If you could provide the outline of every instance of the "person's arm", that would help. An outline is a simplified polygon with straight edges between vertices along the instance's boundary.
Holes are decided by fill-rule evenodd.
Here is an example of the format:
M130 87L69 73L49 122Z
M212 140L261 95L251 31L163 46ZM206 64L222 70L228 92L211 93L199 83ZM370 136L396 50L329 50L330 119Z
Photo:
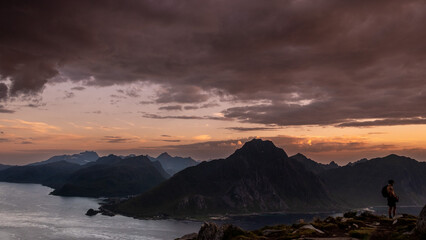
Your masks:
M398 198L394 191L393 186L389 186L389 195L394 197L397 198Z

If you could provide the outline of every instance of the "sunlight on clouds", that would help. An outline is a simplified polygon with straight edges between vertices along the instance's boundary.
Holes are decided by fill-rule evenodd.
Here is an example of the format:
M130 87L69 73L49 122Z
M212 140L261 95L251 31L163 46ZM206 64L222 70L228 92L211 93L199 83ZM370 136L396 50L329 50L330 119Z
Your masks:
M193 137L195 140L203 141L210 140L211 138L211 136L209 135L200 135Z
M11 119L0 119L0 121L4 122L8 128L14 129L18 129L22 130L31 131L39 133L46 133L52 131L60 131L61 129L59 127L42 122L35 122L27 121L19 119L9 120Z

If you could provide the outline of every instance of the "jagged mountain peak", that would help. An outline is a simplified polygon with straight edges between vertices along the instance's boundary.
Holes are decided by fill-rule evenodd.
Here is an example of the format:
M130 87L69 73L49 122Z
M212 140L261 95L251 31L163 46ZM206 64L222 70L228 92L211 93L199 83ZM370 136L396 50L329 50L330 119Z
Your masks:
M173 157L166 152L164 152L160 154L157 158L157 159L164 158L171 158Z
M332 161L327 165L335 167L339 167L339 165L334 161Z
M308 157L307 157L303 154L302 153L298 153L294 155L293 154L292 158L303 159L308 159Z
M279 156L284 158L288 158L286 152L282 149L275 146L272 141L259 139L255 138L250 141L246 142L240 149L236 150L234 154L232 155L240 155L238 154L247 155L257 156L270 155L274 155Z

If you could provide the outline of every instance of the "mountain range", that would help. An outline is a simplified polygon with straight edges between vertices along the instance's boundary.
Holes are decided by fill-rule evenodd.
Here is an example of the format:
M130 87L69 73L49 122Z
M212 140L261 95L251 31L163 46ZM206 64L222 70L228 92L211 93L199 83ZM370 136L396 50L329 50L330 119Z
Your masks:
M114 155L100 158L94 163L80 169L74 172L67 177L66 181L63 185L52 192L53 195L68 196L93 197L112 197L133 195L142 193L164 181L164 180L170 176L166 173L158 162L152 162L145 156L138 156L123 159Z
M316 162L313 160L308 158L302 154L301 153L297 153L296 155L289 157L299 162L309 171L314 172L312 173L318 174L327 170L337 168L340 166L338 165L333 161L328 164L324 164Z
M426 163L405 157L395 155L363 161L341 167L334 163L326 164L319 164L300 154L290 157L281 149L276 147L272 142L253 139L227 158L200 163L199 165L187 168L151 190L118 204L104 206L108 209L124 215L143 218L155 216L184 217L200 217L212 215L260 213L271 212L291 212L324 211L340 209L352 209L356 207L382 206L386 204L386 200L381 195L380 189L392 178L396 181L395 189L401 200L399 204L408 205L423 205L426 200Z
M297 211L301 210L314 211L335 208L336 203L329 196L328 190L321 179L312 172L307 170L300 162L288 157L284 150L278 148L270 141L263 141L258 138L246 143L243 147L227 158L201 163L196 166L183 170L155 188L147 192L118 205L112 206L112 210L125 215L144 217L160 214L177 217L194 216L200 216L212 214L233 214L261 212Z
M392 154L382 158L364 159L339 167L334 161L327 164L318 163L300 153L289 157L284 150L275 146L272 142L254 138L225 159L220 159L199 163L190 158L173 157L164 152L157 157L128 155L127 157L111 155L94 159L96 152L85 152L78 154L56 156L39 163L22 166L0 166L0 181L22 183L39 183L55 189L51 194L65 196L110 197L138 195L118 204L108 205L104 207L124 215L139 217L165 216L176 217L201 217L211 215L260 213L271 212L299 212L349 209L385 205L387 201L381 195L380 191L390 178L395 180L395 191L400 197L400 205L423 205L426 200L426 164L407 157Z
M165 152L156 157L156 158L148 156L149 160L156 161L160 162L165 171L172 176L176 173L188 167L194 166L200 163L196 161L189 157L185 158L176 156L174 157L170 156L167 152Z
M77 154L54 156L47 160L22 166L16 166L0 165L0 181L6 182L23 183L38 183L53 188L52 194L64 196L97 197L120 197L138 194L142 193L160 183L170 177L170 174L165 171L160 161L153 158L149 159L148 156L140 156L130 155L126 157L111 155L99 158L97 153L92 151L88 151ZM195 161L189 158L171 157L168 155L163 154L159 157L172 173L175 173L176 169L183 168L188 165L193 165Z
M319 176L322 178L330 191L332 197L347 206L354 207L361 207L385 205L386 201L379 192L380 189L387 184L387 180L392 179L395 181L394 187L396 192L400 199L400 204L405 205L416 205L423 206L426 201L426 162L419 162L413 159L406 157L393 154L382 158L376 158L337 168L322 172Z
M38 165L47 164L55 162L64 161L71 163L82 165L92 162L96 161L99 157L97 153L93 151L86 151L77 154L69 155L64 155L54 156L50 158L47 160L30 164L28 165Z

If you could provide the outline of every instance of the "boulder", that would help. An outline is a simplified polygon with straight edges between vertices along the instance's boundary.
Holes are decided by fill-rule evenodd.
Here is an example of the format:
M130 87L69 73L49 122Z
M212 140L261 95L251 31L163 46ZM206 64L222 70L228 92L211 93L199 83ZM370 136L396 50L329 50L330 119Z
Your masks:
M93 216L99 213L99 211L93 209L89 209L86 213L85 215L89 216Z
M240 228L233 225L226 225L218 226L217 224L213 223L205 222L201 227L198 234L197 240L215 240L230 239L233 237L244 234L244 231Z
M115 216L115 213L108 209L103 207L100 207L99 210L100 210L99 212L103 215L113 217L111 216Z
M418 233L422 234L426 234L426 205L425 205L420 214L418 219L416 228Z

